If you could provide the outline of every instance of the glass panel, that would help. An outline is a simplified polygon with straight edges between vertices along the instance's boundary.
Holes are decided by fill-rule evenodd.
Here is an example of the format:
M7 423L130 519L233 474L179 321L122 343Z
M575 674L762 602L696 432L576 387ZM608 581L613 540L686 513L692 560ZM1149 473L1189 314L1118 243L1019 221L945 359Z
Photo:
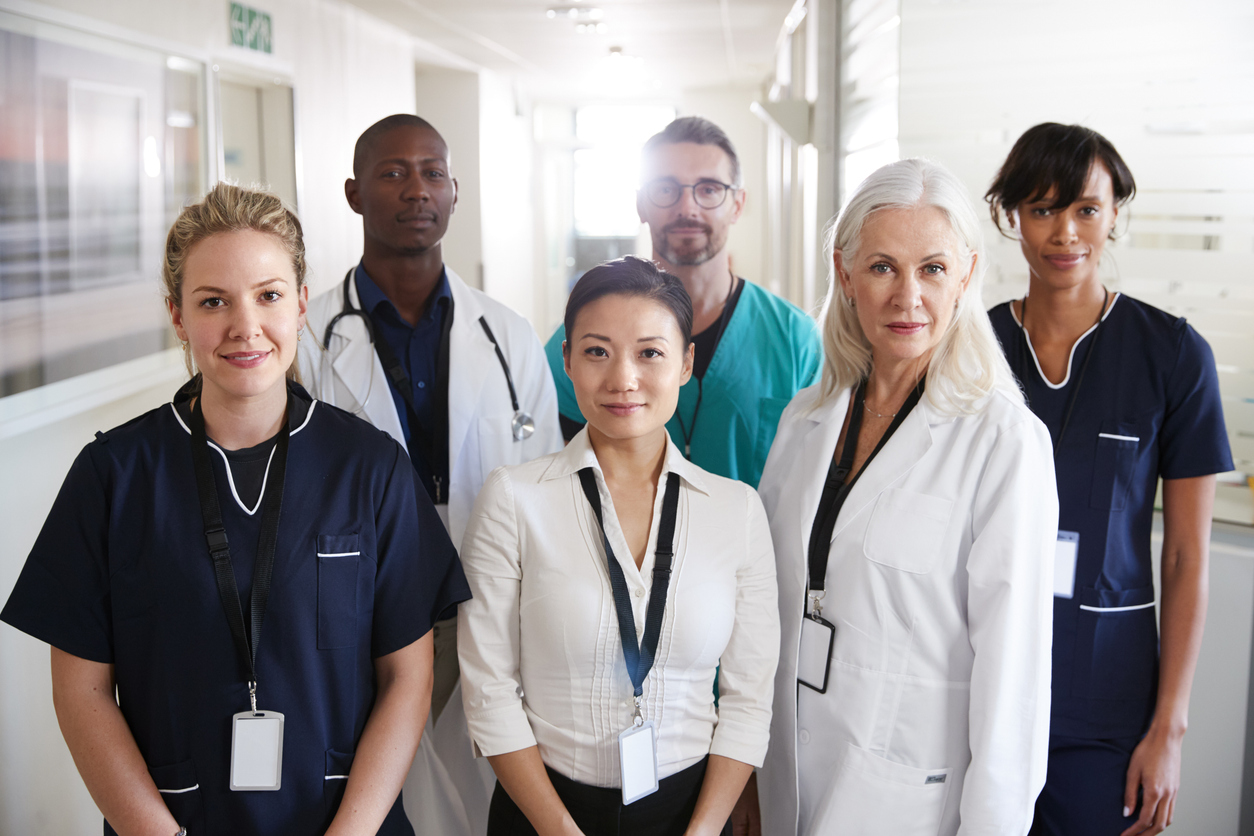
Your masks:
M0 12L0 397L125 361L174 345L158 284L166 228L183 205L204 191L202 64Z

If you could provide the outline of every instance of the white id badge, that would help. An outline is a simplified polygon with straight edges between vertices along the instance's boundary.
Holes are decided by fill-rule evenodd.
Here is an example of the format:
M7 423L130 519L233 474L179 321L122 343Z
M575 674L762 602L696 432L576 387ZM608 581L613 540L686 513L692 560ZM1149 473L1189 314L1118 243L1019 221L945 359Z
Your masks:
M826 692L834 639L835 626L815 614L807 614L802 619L800 643L798 657L797 677L800 683L820 693Z
M276 791L281 789L281 778L284 714L272 711L253 712L247 711L232 715L232 743L230 785L231 791Z
M1073 597L1078 553L1079 533L1059 530L1057 537L1054 564L1054 596L1069 599Z
M642 725L630 727L619 735L619 750L620 754L622 797L625 806L657 791L659 786L657 771L656 738L654 724L646 720Z

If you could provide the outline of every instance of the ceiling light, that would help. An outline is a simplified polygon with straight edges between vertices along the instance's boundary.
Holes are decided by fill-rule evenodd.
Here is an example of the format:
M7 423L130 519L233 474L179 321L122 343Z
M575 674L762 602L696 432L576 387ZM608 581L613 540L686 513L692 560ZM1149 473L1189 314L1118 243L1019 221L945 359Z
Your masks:
M577 34L606 34L608 31L608 25L602 22L600 23L580 23L576 24L576 30Z
M601 8L569 5L549 7L546 11L546 18L553 19L563 16L580 23L594 22L600 20L604 17L604 12Z

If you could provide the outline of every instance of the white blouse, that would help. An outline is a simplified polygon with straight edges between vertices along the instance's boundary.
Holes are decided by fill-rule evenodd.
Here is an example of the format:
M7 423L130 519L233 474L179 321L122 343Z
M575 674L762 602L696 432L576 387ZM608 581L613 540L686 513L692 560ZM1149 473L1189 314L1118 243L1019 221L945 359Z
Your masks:
M458 645L465 709L477 755L495 756L537 745L545 765L574 780L601 787L621 786L616 736L633 724L633 688L625 664L607 566L595 515L583 492L577 472L590 465L595 471L609 541L627 580L638 636L643 636L667 472L681 476L673 569L655 663L643 686L642 714L657 727L659 777L668 777L713 753L760 767L767 749L774 677L779 649L779 624L774 557L768 524L760 499L750 486L708 473L684 459L669 437L644 563L636 568L585 429L562 451L521 465L497 468L482 488L466 531L460 556L474 596L459 607ZM721 663L719 708L712 699L715 670Z

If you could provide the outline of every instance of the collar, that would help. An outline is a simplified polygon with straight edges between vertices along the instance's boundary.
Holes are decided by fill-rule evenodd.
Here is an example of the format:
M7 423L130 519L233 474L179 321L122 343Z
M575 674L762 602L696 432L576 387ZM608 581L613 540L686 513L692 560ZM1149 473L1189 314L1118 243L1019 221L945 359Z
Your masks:
M600 475L603 483L604 476L588 437L587 425L555 456L541 478L549 480L570 476L587 467L591 467ZM706 472L685 458L667 432L666 437L666 451L659 485L663 484L668 473L675 472L693 489L709 496L705 480Z
M288 427L293 436L308 424L315 402L301 384L289 379L287 385L292 407L288 415ZM172 398L172 405L181 425L190 433L188 429L191 412L191 399L200 393L200 375L185 383Z
M849 407L849 402L853 395L854 386L836 392L830 397L815 404L804 416L815 425L821 425L831 421L837 422L840 427L844 425L845 412ZM958 416L940 411L932 403L926 391L906 420L911 421L916 413L921 414L925 423L929 426L951 423L957 420ZM812 394L816 399L820 397L821 387L815 386Z
M378 315L380 306L394 318L396 322L412 328L400 315L394 304L370 277L363 266L360 261L354 272L360 308L372 315ZM434 321L441 306L447 307L446 300L451 299L451 294L447 268L442 268L441 276L435 288L433 296L429 301L421 321L426 322Z

